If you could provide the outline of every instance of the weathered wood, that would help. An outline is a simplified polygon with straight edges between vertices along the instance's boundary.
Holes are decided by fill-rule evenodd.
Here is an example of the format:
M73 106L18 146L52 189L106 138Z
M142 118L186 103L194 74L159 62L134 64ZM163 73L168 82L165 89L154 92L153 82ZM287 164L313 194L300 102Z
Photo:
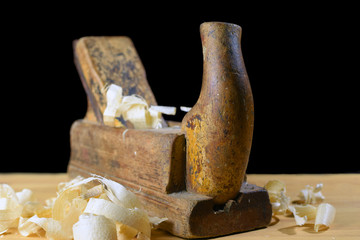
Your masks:
M70 137L71 153L69 167L69 173L73 168L77 167L89 172L100 172L104 175L116 177L137 185L137 190L146 187L164 193L168 193L185 190L185 140L183 135L178 128L165 128L157 130L152 130L148 129L140 130L120 128L116 128L100 125L94 122L83 120L78 120L72 125Z
M185 116L182 122L182 128L185 133L187 146L187 190L214 197L215 202L222 204L235 197L242 184L248 163L252 140L254 116L253 98L240 47L241 29L238 25L218 22L202 23L200 28L204 59L203 78L202 86L199 98L196 104Z
M85 119L89 121L97 122L97 119L91 103L88 97L87 106L87 110L85 115L84 118Z
M71 153L68 171L70 176L97 174L115 180L133 191L139 196L150 215L169 218L159 226L175 235L187 238L197 238L212 237L264 227L271 221L271 207L267 192L262 188L243 182L252 140L253 118L253 104L251 91L240 49L240 27L232 24L222 23L203 23L201 28L204 56L204 68L203 85L199 100L192 110L187 114L181 123L170 123L171 128L141 130L109 127L102 124L102 115L106 106L105 89L109 84L114 83L123 87L124 95L137 94L145 98L149 104L157 104L146 79L144 70L129 37L86 37L74 42L76 64L89 101L88 110L85 119L76 121L71 128Z
M68 171L69 175L73 177L78 175L87 176L91 174L98 174L117 181L133 191L139 196L151 216L165 217L169 219L159 227L175 235L188 238L211 237L249 230L266 226L270 222L271 214L271 208L267 192L262 188L245 183L237 197L222 206L216 205L211 197L199 194L187 192L185 188L185 139L179 128L168 128L157 130L117 129L86 120L78 120L73 125L71 131L71 156Z
M226 235L234 233L247 231L265 227L270 223L272 214L271 206L267 191L263 188L250 184L244 182L238 196L224 205L219 206L214 203L213 198L203 195L184 191L167 194L161 193L152 189L144 187L139 191L134 191L146 208L146 210L150 216L165 217L169 219L161 224L159 228L167 231L177 236L184 238L202 238ZM96 170L92 172L101 175L105 175L109 178L122 184L128 188L138 190L138 185L131 182L125 181L123 177L120 178L107 175L107 171ZM70 176L74 177L78 175L89 176L89 172L80 167L72 167Z
M107 87L111 84L115 84L122 87L124 95L130 95L135 94L144 98L149 105L157 105L156 100L147 81L145 70L134 46L130 38L123 36L114 36L102 37L84 37L74 41L73 45L74 51L74 60L83 85L96 118L99 123L103 123L103 113L107 105L106 98L106 93ZM166 122L162 121L162 125L166 126Z

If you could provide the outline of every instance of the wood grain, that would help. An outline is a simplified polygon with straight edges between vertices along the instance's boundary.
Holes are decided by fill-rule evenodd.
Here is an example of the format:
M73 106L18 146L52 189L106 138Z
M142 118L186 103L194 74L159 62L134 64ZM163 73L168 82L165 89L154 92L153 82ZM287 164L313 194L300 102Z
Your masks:
M87 177L93 174L101 175L117 182L134 191L143 203L150 215L169 219L158 227L170 232L175 235L187 238L198 238L211 237L246 231L267 226L271 219L271 207L267 192L262 188L244 183L238 191L236 196L225 206L216 206L212 197L186 191L185 186L185 139L179 128L145 129L141 130L133 129L115 128L104 126L88 120L78 120L71 127L71 155L68 170L69 175L73 177L80 175Z
M254 116L253 96L242 55L240 43L241 37L241 27L234 24L218 22L207 22L200 25L200 29L204 60L202 86L198 101L184 117L182 121L182 129L185 133L187 150L186 165L186 182L187 190L213 197L216 204L223 204L237 195L244 179L252 143Z
M318 233L314 232L312 223L301 227L296 226L293 218L281 216L273 219L271 224L267 228L221 237L216 239L232 240L239 239L245 240L272 239L300 239L315 240L350 239L354 240L360 238L360 223L359 219L360 213L360 174L334 174L312 175L307 174L299 175L257 175L249 174L248 181L259 186L263 186L268 180L275 179L281 180L285 182L287 187L287 193L293 200L297 199L298 192L307 184L314 185L320 182L324 183L323 193L326 197L325 202L329 203L335 206L337 212L335 220L329 229ZM68 180L67 174L29 174L13 173L11 174L0 174L0 182L10 184L14 189L18 191L24 188L29 188L33 190L40 201L56 196L56 187L59 182ZM159 230L152 231L152 239L156 240L181 239ZM31 240L42 239L38 237L22 237L15 230L2 236L2 239L27 239Z
M91 105L91 114L99 123L103 123L103 113L107 105L106 98L107 87L111 84L115 84L123 88L123 95L138 95L144 98L149 105L157 105L156 100L148 83L145 70L132 41L129 37L123 36L106 36L90 37L84 37L74 41L73 45L74 51L74 61L76 66L82 83L87 95L89 105ZM166 127L166 122L164 121L161 123Z
M68 169L68 173L83 171L81 172L95 173L104 176L112 176L121 179L123 185L130 187L130 182L136 190L148 188L163 193L177 192L185 189L185 168L184 164L185 152L185 139L179 128L145 129L140 130L136 129L114 128L106 126L100 125L94 122L85 120L76 120L72 126L71 131L71 152L70 161Z

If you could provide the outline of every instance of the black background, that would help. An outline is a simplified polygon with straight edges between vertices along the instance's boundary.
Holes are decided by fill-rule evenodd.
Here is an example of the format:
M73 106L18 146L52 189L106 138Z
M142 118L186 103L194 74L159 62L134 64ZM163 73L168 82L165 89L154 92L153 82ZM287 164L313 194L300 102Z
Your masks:
M235 23L242 27L242 50L253 93L255 105L255 124L253 144L247 173L318 173L359 172L358 136L355 132L356 121L355 117L360 108L357 102L359 74L357 45L359 28L354 6L329 5L316 7L312 5L247 6L223 2L219 2L209 9L188 5L166 4L146 6L140 3L131 6L109 3L88 4L77 8L73 6L44 5L18 6L2 10L10 13L2 22L2 72L1 83L3 108L1 113L3 132L2 156L0 172L66 172L70 152L69 133L71 125L75 120L83 117L86 111L86 96L73 63L72 41L84 36L126 35L132 39L146 70L148 80L159 105L174 106L194 106L199 94L202 75L202 53L199 31L200 23L207 21L219 21ZM179 110L177 115L166 119L180 121L185 114Z

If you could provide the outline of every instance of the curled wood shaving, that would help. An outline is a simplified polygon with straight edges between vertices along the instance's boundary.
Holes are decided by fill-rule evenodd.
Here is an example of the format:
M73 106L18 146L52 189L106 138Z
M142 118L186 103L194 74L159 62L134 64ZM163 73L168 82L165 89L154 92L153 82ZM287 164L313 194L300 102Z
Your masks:
M107 102L107 106L103 114L103 119L105 124L111 126L115 126L115 117L120 114L117 113L118 109L119 108L123 97L122 94L122 88L114 84L111 84L107 89L106 96Z
M273 214L284 214L288 211L288 207L290 202L290 198L286 195L286 188L284 183L280 181L276 180L270 180L265 186L265 188L268 192L271 204L272 204Z
M73 229L74 239L83 240L100 240L98 239L107 240L117 240L117 235L115 222L101 215L87 214L83 214L79 216L79 221L73 225Z
M335 218L336 210L331 204L325 203L323 203L318 206L315 222L314 229L317 233L320 229L323 229L328 228Z
M151 227L150 222L146 213L142 209L136 208L126 208L111 202L107 200L101 199L91 198L84 212L87 213L105 216L105 217L114 221L114 222L118 222L124 224L137 230L137 232L141 232L150 238L151 232Z
M303 204L316 204L322 202L325 198L321 192L323 185L322 183L318 183L315 188L313 186L307 185L306 184L305 189L302 189L299 194L300 199L305 203Z
M301 226L305 224L307 221L314 220L316 216L317 209L315 206L309 205L290 205L288 209L292 212L295 219L297 225Z

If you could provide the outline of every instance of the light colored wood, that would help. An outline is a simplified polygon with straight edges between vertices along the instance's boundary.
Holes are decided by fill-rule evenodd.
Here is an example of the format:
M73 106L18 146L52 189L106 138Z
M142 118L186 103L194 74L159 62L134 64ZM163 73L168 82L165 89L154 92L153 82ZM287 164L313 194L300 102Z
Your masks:
M296 200L298 192L306 185L315 185L321 182L324 184L323 193L326 197L325 202L332 204L336 209L336 217L334 222L329 229L318 233L314 232L312 223L301 227L296 226L293 218L289 217L279 216L277 221L274 217L270 227L258 230L217 238L223 240L231 240L240 239L244 240L253 239L305 239L309 240L313 239L320 240L327 239L331 240L336 239L360 239L360 174L324 174L310 175L306 174L302 175L254 175L250 174L247 181L262 187L268 180L277 179L285 182L288 194L292 200ZM0 183L6 183L10 185L17 191L26 188L32 189L40 201L44 201L48 198L55 196L57 183L68 180L67 174L0 174ZM180 239L162 231L156 230L152 232L152 239L157 240L176 239ZM13 231L0 237L3 239L27 239L31 240L42 239L38 237L23 237L16 233L16 231Z

